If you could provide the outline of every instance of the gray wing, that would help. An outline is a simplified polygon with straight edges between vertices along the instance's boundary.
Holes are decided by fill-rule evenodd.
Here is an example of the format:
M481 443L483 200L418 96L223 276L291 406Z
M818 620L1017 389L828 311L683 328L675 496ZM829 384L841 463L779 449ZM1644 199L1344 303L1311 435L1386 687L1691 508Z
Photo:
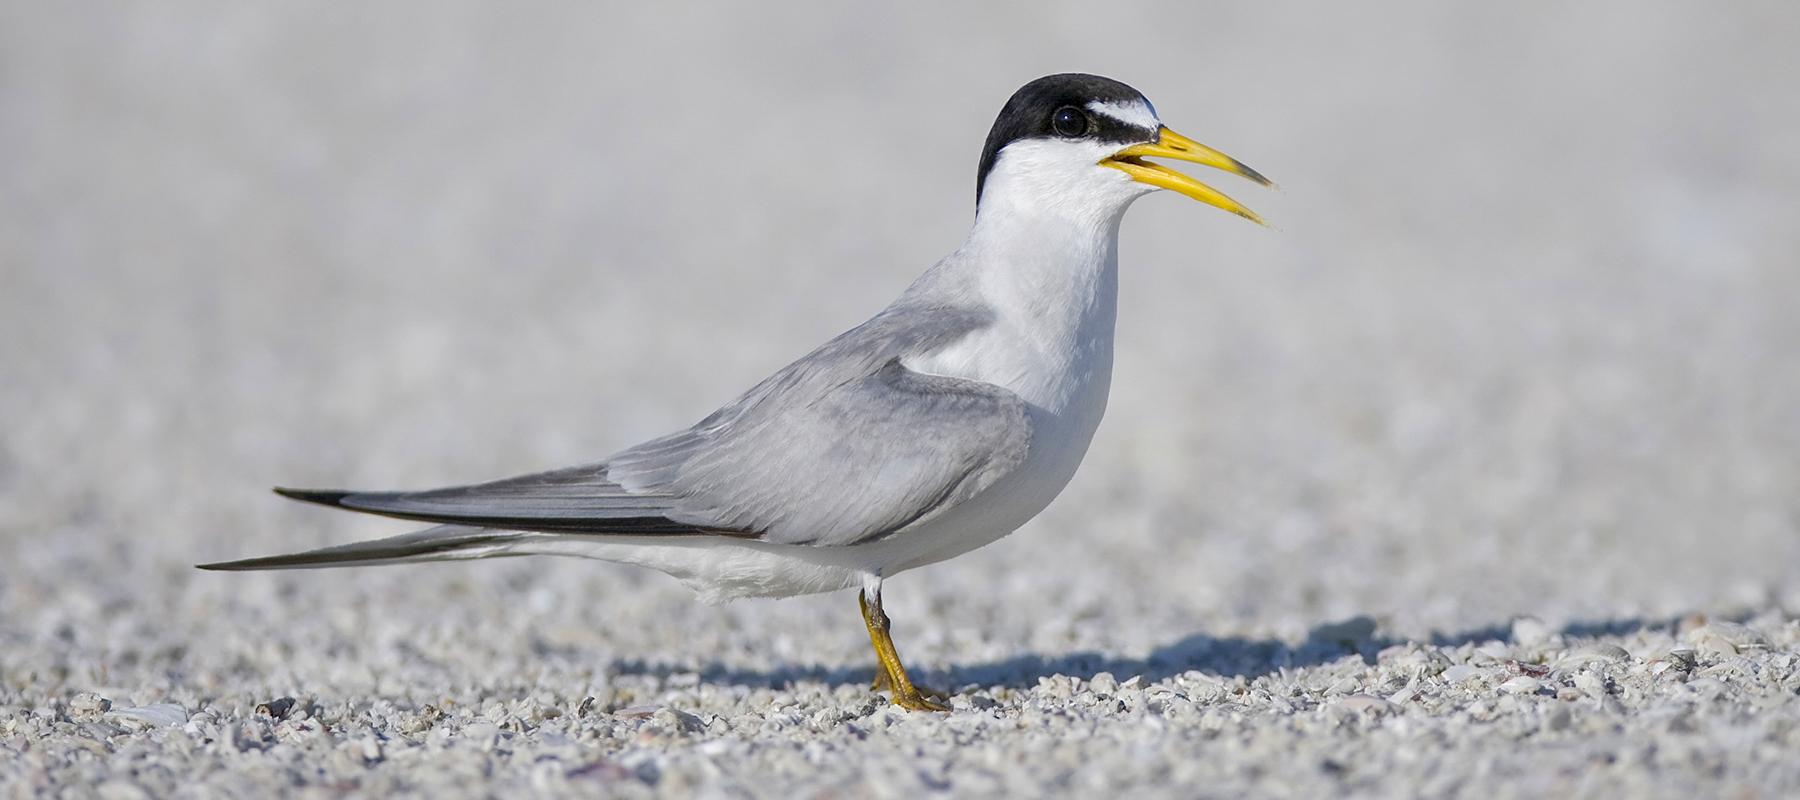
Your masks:
M508 529L595 534L727 534L789 544L844 545L881 537L981 492L1021 463L1030 449L1031 425L1024 401L1003 388L980 382L913 372L900 358L951 342L990 321L986 313L949 308L891 309L792 364L693 427L622 452L601 463L482 484L418 492L277 491L299 499L407 519Z
M624 483L680 497L668 516L672 521L705 527L757 531L765 541L790 544L845 545L880 537L978 494L1021 463L1029 450L1031 426L1025 403L1013 393L992 384L913 372L893 357L876 369L817 393L793 392L763 400L756 411L712 432L703 428L625 452L611 460L612 473Z

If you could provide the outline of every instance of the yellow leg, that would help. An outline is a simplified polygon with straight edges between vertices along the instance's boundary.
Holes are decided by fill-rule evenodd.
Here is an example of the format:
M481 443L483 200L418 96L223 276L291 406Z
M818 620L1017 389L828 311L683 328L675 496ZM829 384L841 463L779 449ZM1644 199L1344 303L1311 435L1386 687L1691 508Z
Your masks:
M951 706L931 699L911 682L893 644L889 631L890 621L880 607L878 594L872 605L866 593L859 593L858 598L861 611L880 665L880 672L876 680L878 684L885 678L887 686L891 691L894 704L914 711L949 711Z

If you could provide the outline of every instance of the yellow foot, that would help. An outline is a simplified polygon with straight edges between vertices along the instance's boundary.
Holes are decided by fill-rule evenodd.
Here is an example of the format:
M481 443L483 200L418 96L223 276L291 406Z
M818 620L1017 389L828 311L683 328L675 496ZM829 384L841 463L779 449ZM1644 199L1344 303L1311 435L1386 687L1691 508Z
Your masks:
M912 692L895 692L892 699L893 704L912 711L947 712L953 710L948 703L932 699L917 687L913 687ZM948 697L940 694L939 697Z
M879 584L872 589L866 589L857 599L880 666L874 687L878 691L884 688L891 690L894 704L910 710L946 712L952 709L947 703L932 699L931 694L947 701L949 695L922 689L911 682L901 662L890 635L890 621L880 608Z

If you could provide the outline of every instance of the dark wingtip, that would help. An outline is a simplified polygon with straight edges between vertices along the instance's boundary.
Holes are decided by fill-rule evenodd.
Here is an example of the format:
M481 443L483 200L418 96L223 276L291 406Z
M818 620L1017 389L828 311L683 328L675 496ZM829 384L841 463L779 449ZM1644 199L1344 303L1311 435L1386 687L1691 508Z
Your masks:
M337 507L342 507L344 498L350 496L353 492L337 490L314 490L274 487L273 491L279 495L288 498L301 501Z
M196 569L210 571L238 571L256 569L251 563L265 559L247 559L236 561L216 562L194 565Z
M208 571L253 571L275 569L296 566L296 562L290 556L273 556L194 565L196 569Z

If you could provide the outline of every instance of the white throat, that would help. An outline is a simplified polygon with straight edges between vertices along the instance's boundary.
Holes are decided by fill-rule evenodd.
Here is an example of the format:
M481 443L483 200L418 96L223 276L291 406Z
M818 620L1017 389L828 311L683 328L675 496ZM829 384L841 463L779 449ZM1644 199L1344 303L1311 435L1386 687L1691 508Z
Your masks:
M1148 190L1124 174L1095 164L1105 154L1071 153L1066 145L1018 143L1007 148L987 179L973 227L965 244L940 266L955 273L962 290L995 313L994 323L955 345L908 365L923 371L980 380L1008 388L1041 411L1073 425L1082 450L1104 407L1111 371L1117 292L1117 237L1121 219L1130 202Z
M1118 215L1097 219L1075 219L1040 208L1022 208L1007 202L1008 194L996 193L987 197L961 253L975 269L971 278L981 301L996 313L991 335L975 337L985 350L985 379L1016 391L1029 402L1055 412L1068 406L1079 383L1109 376L1116 310Z

